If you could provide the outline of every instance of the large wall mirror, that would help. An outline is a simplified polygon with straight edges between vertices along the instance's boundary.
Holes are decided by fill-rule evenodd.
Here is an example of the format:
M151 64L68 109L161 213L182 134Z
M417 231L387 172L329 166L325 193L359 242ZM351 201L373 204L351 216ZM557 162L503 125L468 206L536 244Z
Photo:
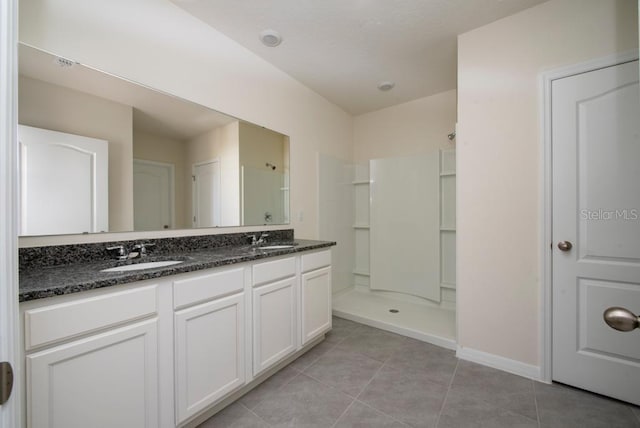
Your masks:
M19 91L18 138L20 146L20 228L22 236L177 229L289 223L289 140L286 135L243 121L25 45L19 45Z

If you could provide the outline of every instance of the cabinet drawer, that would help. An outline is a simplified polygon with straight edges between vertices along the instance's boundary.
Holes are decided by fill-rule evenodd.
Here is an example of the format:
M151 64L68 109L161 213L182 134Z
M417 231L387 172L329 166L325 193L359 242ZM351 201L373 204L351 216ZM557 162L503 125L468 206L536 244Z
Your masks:
M295 258L293 257L272 261L255 264L253 267L253 284L254 286L289 277L295 275L296 269Z
M328 266L331 264L331 250L326 250L318 252L302 255L302 272L306 272Z
M27 351L40 346L69 338L78 336L119 324L152 315L157 312L157 285L152 285L139 288L122 291L29 310L25 311L25 347Z
M198 275L193 277L173 282L174 309L197 303L213 299L217 297L239 292L244 289L244 268L235 268L235 269L219 271L207 274Z

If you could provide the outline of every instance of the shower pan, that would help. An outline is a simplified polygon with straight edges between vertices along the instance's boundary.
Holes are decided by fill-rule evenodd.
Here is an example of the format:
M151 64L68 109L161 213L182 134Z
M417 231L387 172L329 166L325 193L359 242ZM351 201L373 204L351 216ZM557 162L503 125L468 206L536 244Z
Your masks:
M455 149L447 149L419 156L370 160L367 164L351 165L351 196L353 207L351 271L349 284L338 283L334 289L333 310L335 315L401 334L455 350L456 340L455 285ZM330 215L331 207L323 207L323 195L328 197L336 189L321 188L320 215ZM323 234L322 226L319 237L338 240L339 245L347 239L344 235L332 238ZM323 174L323 162L318 170Z

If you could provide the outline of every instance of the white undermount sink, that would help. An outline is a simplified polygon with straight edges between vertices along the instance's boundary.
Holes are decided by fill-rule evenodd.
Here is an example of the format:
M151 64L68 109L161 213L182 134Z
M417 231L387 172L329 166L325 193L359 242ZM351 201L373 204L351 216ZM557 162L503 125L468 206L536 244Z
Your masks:
M101 270L100 272L123 272L140 270L156 268L165 267L182 263L185 261L168 260L166 261L160 261L139 263L119 266Z
M292 248L295 246L290 244L289 244L286 244L282 245L276 245L262 246L258 247L259 249L264 250L268 250L285 249Z

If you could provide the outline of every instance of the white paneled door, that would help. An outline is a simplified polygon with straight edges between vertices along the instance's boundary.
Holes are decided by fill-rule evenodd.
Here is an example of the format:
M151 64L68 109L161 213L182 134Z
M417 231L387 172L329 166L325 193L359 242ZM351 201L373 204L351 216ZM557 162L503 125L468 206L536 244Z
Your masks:
M221 183L220 164L216 159L208 162L193 165L193 189L192 193L193 201L193 227L215 227L221 225L221 212L220 205Z
M174 228L174 165L170 164L137 159L134 159L133 164L134 223L134 230L157 230Z
M20 153L20 197L21 201L20 228L20 235L36 235L108 232L108 141L27 126L19 125L18 134Z
M640 105L638 79L638 60L556 80L552 84L553 231L553 357L552 376L554 380L640 405L640 329L624 332L611 328L604 320L603 313L610 307L624 307L636 314L640 313L640 123Z

